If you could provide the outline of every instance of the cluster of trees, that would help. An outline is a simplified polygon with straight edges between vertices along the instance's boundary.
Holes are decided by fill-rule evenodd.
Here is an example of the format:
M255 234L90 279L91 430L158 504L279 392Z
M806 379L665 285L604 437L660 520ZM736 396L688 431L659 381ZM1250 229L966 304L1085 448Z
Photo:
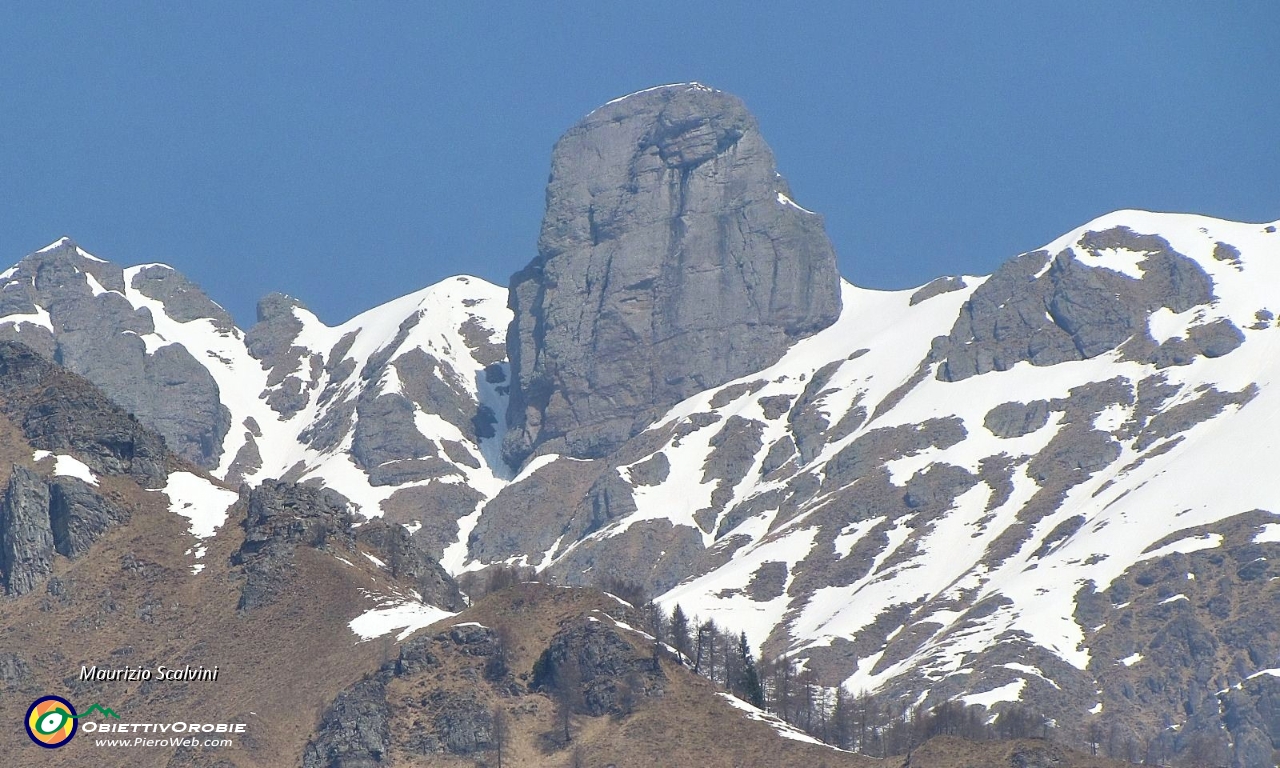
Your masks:
M1087 724L1087 747L1092 755L1104 755L1112 759L1147 765L1179 765L1214 768L1231 764L1231 746L1227 733L1219 728L1201 728L1184 733L1173 727L1171 722L1166 721L1157 733L1145 737L1120 722L1097 718Z
M1055 737L1054 722L1033 709L1016 703L1004 706L994 718L987 708L951 700L931 707L906 703L894 697L820 685L815 673L785 655L755 660L746 633L688 616L678 604L669 613L649 599L642 588L620 579L605 579L596 586L643 610L648 633L654 637L654 656L669 655L738 698L770 713L814 738L846 750L876 757L910 754L915 747L938 735L951 735L975 741ZM1228 764L1229 747L1220 733L1179 734L1170 727L1147 739L1118 723L1108 724L1098 718L1087 725L1085 749L1094 754L1138 764L1215 766ZM570 714L582 705L578 673L573 661L534 672L551 694L556 708L556 747L570 746ZM466 591L477 596L538 578L532 568L494 568ZM486 671L493 678L507 673L507 654L501 652ZM506 717L496 726L505 742Z
M677 604L669 614L652 602L644 604L649 632L695 672L719 684L735 696L773 714L794 727L822 741L847 750L878 757L910 753L919 744L937 735L953 735L975 740L1049 737L1049 720L1030 709L1016 705L1003 709L999 716L989 722L990 714L985 708L953 701L929 708L904 704L893 698L862 693L855 695L844 688L822 686L812 670L805 669L792 658L783 656L754 660L746 635L718 625L712 620L690 619Z
M888 695L855 694L842 687L834 688L821 685L812 670L805 669L790 657L780 656L753 661L747 637L709 621L691 620L677 604L668 615L653 603L646 603L649 632L672 649L690 669L718 683L735 696L773 714L794 727L826 743L876 758L908 754L916 747L934 736L947 735L978 741L1035 738L1051 739L1060 735L1051 720L1035 709L1015 703L1002 707L996 716L985 707L950 701L930 707L909 704ZM1086 743L1071 745L1113 759L1148 765L1227 766L1230 752L1224 731L1211 729L1182 734L1167 723L1158 733L1144 737L1119 723L1109 723L1099 718L1086 725Z

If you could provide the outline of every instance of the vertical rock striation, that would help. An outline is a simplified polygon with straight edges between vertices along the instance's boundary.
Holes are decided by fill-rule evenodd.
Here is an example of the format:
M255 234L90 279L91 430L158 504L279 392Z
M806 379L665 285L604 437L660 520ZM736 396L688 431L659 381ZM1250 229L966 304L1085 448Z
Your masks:
M691 395L775 363L793 341L833 324L841 312L840 277L821 217L795 204L752 115L738 98L694 83L654 88L608 103L567 132L555 146L537 258L512 278L509 301L515 315L506 340L513 374L504 456L517 466L536 449L555 450L579 457L600 457L651 422L657 411Z

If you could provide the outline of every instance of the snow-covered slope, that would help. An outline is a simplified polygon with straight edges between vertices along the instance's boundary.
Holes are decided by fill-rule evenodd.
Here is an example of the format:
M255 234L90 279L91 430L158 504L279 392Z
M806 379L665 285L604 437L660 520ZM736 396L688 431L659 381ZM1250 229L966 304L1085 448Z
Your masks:
M322 483L349 498L364 513L403 523L455 574L495 563L525 563L568 582L592 583L607 575L641 583L686 613L744 630L761 653L794 655L827 682L929 702L954 698L990 706L1021 699L1062 718L1216 717L1222 696L1252 696L1280 655L1273 560L1280 556L1280 485L1271 471L1280 416L1280 236L1273 225L1235 223L1194 216L1121 211L1090 223L984 277L945 278L913 291L874 291L843 285L843 313L834 326L795 344L776 365L680 403L603 460L534 455L516 474L499 458L508 374L502 342L509 319L505 290L471 277L452 278L330 327L287 296L264 299L258 325L244 334L163 267L114 268L64 242L31 256L4 276L1 330L126 393L137 382L83 351L86 312L109 319L111 345L143 354L152 366L179 347L207 373L224 413L211 415L191 391L194 415L158 421L221 436L204 455L215 475L254 484L270 477Z
M567 580L588 583L606 575L642 581L688 614L745 630L763 652L792 654L830 683L931 702L955 697L990 706L1018 699L1075 721L1110 708L1132 718L1219 710L1210 693L1273 664L1280 651L1272 571L1242 581L1236 574L1271 557L1280 488L1272 481L1279 402L1280 237L1274 225L1239 224L1201 217L1124 211L1101 218L1007 264L995 276L941 280L916 291L882 292L844 286L844 313L836 325L795 345L777 365L686 400L607 460L587 463L541 456L482 513L470 549L481 561L527 562ZM1154 708L1133 690L1141 679L1171 702ZM1187 634L1215 638L1208 658L1188 650Z
M234 326L225 312L169 266L151 263L123 269L90 254L64 238L31 255L6 272L0 292L0 336L28 344L93 381L163 435L174 450L224 480L254 484L268 477L320 482L344 494L366 516L390 515L416 530L428 525L437 555L459 538L457 521L498 490L509 473L497 458L506 399L502 336L509 319L504 290L477 278L457 276L377 307L333 328L325 325L299 303L277 295L264 300L262 321L247 333Z

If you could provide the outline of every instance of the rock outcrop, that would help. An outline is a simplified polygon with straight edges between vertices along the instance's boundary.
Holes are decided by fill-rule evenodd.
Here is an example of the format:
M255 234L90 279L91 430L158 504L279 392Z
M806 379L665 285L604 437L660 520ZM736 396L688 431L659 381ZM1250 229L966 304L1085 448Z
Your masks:
M22 595L32 591L51 574L54 551L54 540L49 517L49 490L43 479L29 469L14 465L8 486L0 503L0 573L4 577L6 592L11 595Z
M163 485L169 458L164 441L109 399L91 383L52 363L25 345L0 341L0 411L20 428L32 447L57 453L73 453L96 473L128 475L145 488L157 488Z
M386 763L391 742L386 697L386 680L382 677L373 677L360 682L340 694L322 719L316 738L306 746L302 762L303 768L372 768Z
M460 611L466 606L466 602L458 586L426 548L426 543L410 535L404 526L378 518L365 523L354 531L355 540L372 548L387 565L392 576L412 582L424 602L449 611Z
M242 495L246 516L244 522L245 540L232 558L232 565L242 566L245 579L238 607L245 612L274 601L281 595L294 568L293 555L298 545L321 549L334 539L350 546L351 513L345 500L335 492L292 483L268 481Z
M532 689L553 691L567 686L572 687L565 699L576 713L598 717L606 714L627 715L640 697L659 698L663 697L666 678L656 657L640 653L613 628L592 616L571 621L553 637L550 645L534 665Z
M224 438L230 427L228 409L222 404L220 389L208 370L183 345L169 343L157 330L157 311L173 322L209 321L214 333L231 334L235 328L229 315L178 272L159 264L126 270L87 254L67 238L20 261L0 293L0 315L11 315L0 327L0 338L25 343L46 357L95 383L110 397L164 437L171 451L205 469L218 466Z
M393 577L412 584L425 602L452 611L461 610L466 603L456 583L426 551L423 544L412 539L403 526L378 519L353 527L355 519L348 501L335 491L302 484L269 480L254 488L244 487L241 501L246 513L244 521L245 540L232 558L232 565L241 566L245 578L239 603L240 610L249 611L278 599L285 591L294 568L295 551L299 546L344 552L351 556L360 544L374 551Z
M949 335L934 342L933 359L943 362L936 375L943 381L958 381L991 371L1003 371L1024 360L1040 367L1089 358L1120 348L1128 358L1162 367L1188 364L1199 355L1220 358L1244 342L1240 331L1228 319L1191 327L1188 339L1155 340L1148 329L1150 315L1161 308L1178 314L1214 301L1213 281L1195 261L1177 252L1160 236L1139 234L1123 226L1083 235L1075 249L1053 254L1040 250L1011 259L974 291ZM1093 258L1108 264L1107 253L1125 252L1135 257L1138 278L1110 268L1090 266L1082 258Z
M841 312L840 277L821 217L795 205L752 116L738 98L694 83L652 89L606 104L561 137L555 148L537 259L512 278L509 303L515 314L506 342L513 375L504 457L517 466L535 450L553 450L578 457L600 457L648 424L660 408L774 363L793 341L831 325Z

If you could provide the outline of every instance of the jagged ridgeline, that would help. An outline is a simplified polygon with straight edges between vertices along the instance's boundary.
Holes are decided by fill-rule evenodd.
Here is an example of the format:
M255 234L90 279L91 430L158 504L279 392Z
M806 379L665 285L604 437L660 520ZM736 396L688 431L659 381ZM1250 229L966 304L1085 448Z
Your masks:
M986 708L992 718L1032 710L1055 724L1053 738L1121 758L1152 756L1242 767L1271 764L1280 741L1280 524L1274 458L1280 398L1280 236L1275 225L1136 211L1112 213L1009 260L989 276L948 276L906 292L865 290L840 279L821 221L783 181L755 120L736 97L693 83L646 90L601 106L564 134L552 156L546 215L533 260L503 288L471 276L453 277L328 327L294 297L267 296L247 332L189 281L164 264L120 268L63 239L23 259L0 278L0 341L1 400L5 496L0 504L0 571L8 598L0 686L63 686L60 662L35 653L35 632L108 633L103 650L73 644L65 658L89 663L149 646L247 664L246 626L285 647L307 632L306 652L329 666L299 691L305 705L279 731L283 764L334 759L359 734L387 734L360 747L405 764L475 746L509 680L463 702L470 715L407 747L395 729L426 715L397 707L398 690L429 696L426 679L385 663L426 652L462 679L470 673L441 654L490 659L502 611L448 619L464 605L454 580L480 585L497 567L532 569L543 581L575 586L630 585L692 621L742 631L763 669L799 669L814 686L885 704L880 722L912 743L902 712ZM533 667L564 631L596 637L578 602L546 589L547 617L511 672L523 703L554 702ZM684 688L645 675L642 637L605 618L635 653L604 639L621 669L608 693L637 705ZM183 623L193 642L160 639L197 597L216 606L206 629ZM556 724L545 710L509 724L528 747ZM570 704L578 728L607 730L600 718L632 715ZM763 701L780 701L767 675Z

